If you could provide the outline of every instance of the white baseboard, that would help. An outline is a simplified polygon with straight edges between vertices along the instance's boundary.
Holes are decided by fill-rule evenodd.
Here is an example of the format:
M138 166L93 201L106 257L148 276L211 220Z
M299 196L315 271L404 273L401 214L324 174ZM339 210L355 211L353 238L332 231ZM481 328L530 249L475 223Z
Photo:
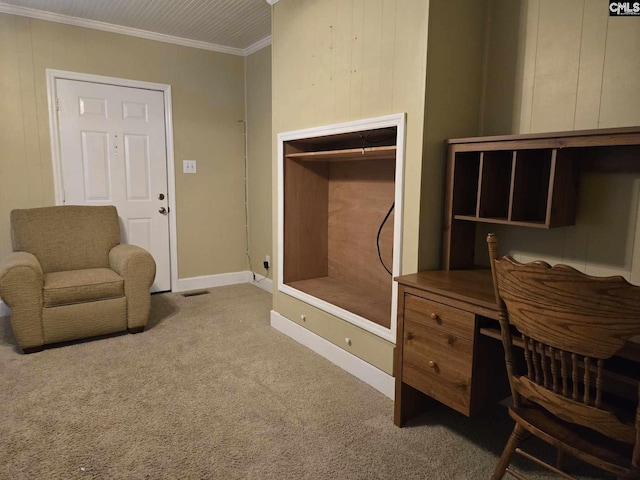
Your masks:
M270 293L273 293L273 284L272 280L259 274L247 271L229 273L188 278L182 279L178 279L177 284L177 289L173 290L175 292L180 292L224 286L245 283L250 283Z
M259 274L254 273L255 277L255 281L251 276L251 283L256 286L270 293L273 293L273 284L272 280Z
M0 300L0 317L9 316L11 315L11 310L5 303Z
M178 279L177 284L177 289L173 290L175 292L180 292L217 287L251 282L252 278L251 272L247 271L240 272L236 272L221 274L187 278L183 279Z
M308 330L300 326L278 313L271 310L271 326L322 356L333 363L371 386L393 400L395 395L395 382L394 377L388 374Z

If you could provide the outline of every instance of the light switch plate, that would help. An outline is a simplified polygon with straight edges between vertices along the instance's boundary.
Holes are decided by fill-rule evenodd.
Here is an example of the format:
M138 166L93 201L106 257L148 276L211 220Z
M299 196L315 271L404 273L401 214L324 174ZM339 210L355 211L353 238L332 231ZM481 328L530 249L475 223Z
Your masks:
M183 160L183 173L187 173L194 174L197 172L196 167L196 161L194 160Z

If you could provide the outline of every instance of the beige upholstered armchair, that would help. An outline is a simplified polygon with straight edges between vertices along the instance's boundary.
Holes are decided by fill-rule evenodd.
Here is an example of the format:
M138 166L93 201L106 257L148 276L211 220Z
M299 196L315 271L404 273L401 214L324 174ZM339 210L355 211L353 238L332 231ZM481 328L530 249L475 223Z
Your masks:
M51 207L16 210L11 211L11 233L14 252L0 262L0 297L11 309L11 324L18 346L26 353L42 350L42 345L128 330L133 334L143 331L148 320L150 309L150 287L155 277L155 262L147 251L137 246L120 244L120 227L116 208L112 206L56 206Z

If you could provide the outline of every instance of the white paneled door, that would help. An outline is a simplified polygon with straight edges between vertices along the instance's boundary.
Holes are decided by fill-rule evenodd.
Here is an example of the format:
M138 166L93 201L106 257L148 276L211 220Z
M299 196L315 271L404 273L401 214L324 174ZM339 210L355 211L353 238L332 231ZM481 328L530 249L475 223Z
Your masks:
M148 250L153 256L157 265L157 275L151 291L170 291L170 261L167 186L167 164L163 92L159 91L56 78L59 137L64 203L68 205L115 205L119 212L123 243L135 244Z

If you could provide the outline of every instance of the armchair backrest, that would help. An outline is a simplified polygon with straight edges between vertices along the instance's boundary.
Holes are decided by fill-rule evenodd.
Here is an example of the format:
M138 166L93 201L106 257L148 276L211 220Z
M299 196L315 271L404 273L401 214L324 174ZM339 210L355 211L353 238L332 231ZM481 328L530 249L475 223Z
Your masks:
M44 273L91 268L105 268L109 266L109 250L120 243L120 229L117 209L113 206L55 206L39 208L13 210L10 215L13 250L32 253L39 261Z

